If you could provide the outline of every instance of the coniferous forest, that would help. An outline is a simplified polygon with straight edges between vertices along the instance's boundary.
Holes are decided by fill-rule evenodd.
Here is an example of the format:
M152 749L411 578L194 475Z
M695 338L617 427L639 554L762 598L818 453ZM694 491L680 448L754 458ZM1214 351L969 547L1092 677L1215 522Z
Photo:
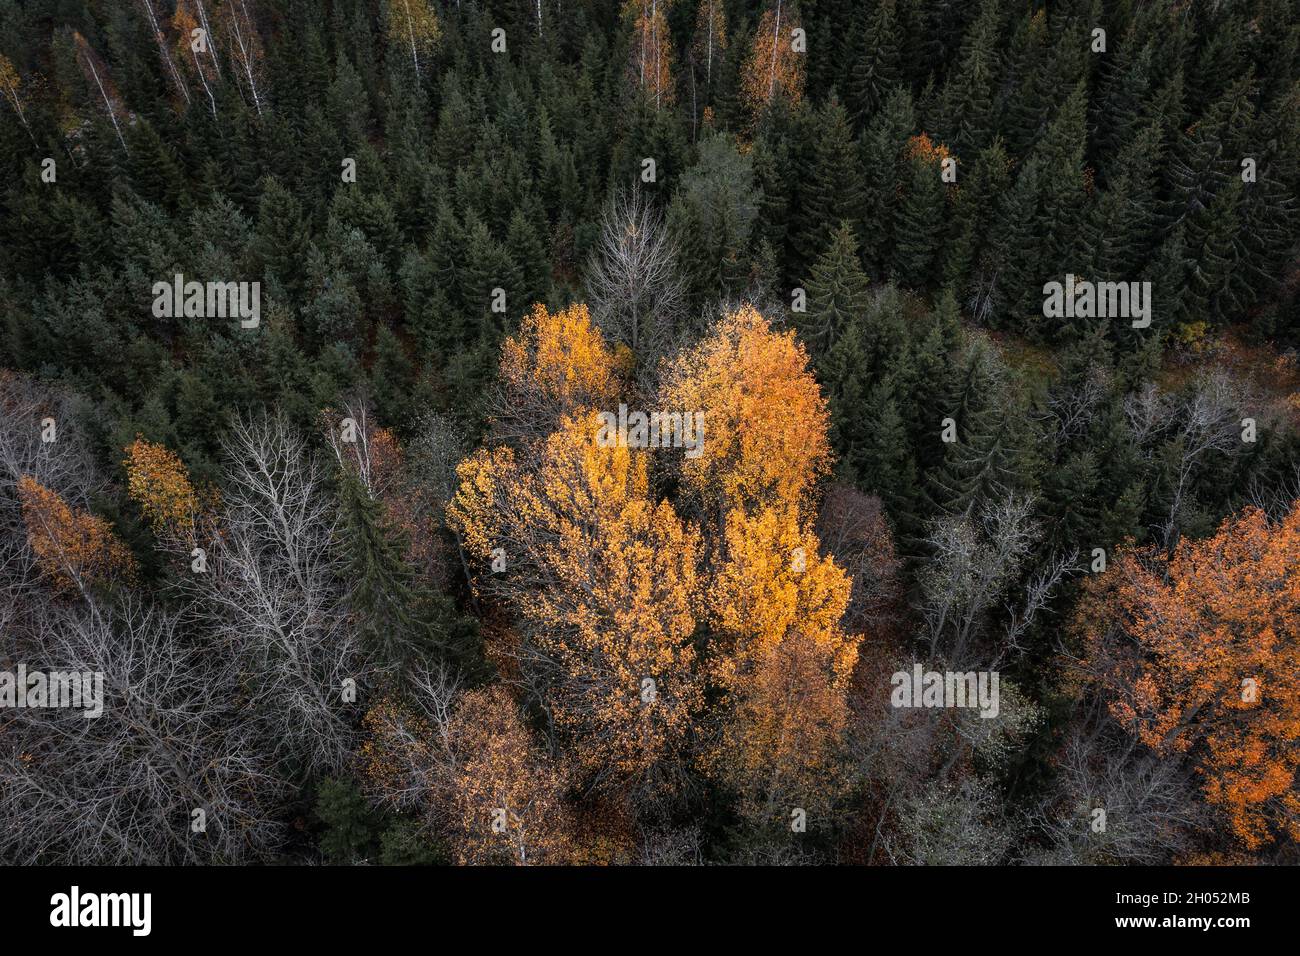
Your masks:
M8 864L1296 864L1300 846L1300 1L1268 0L0 0L0 862Z

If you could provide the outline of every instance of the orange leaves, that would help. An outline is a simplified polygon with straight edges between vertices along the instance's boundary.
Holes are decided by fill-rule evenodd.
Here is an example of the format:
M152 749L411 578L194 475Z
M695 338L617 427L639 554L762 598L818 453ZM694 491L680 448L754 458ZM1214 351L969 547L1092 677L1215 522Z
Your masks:
M684 484L703 502L720 508L777 506L786 507L801 505L817 479L829 469L828 412L818 384L808 369L807 355L792 332L776 333L754 307L747 304L724 318L709 337L674 360L667 373L661 401L663 407L705 411L707 426L701 456L682 462Z
M764 12L756 30L752 48L743 68L741 80L743 93L755 115L779 93L795 106L801 101L805 78L804 53L796 49L796 30L801 29L798 20L794 17L788 3L776 0L772 8Z
M198 509L198 500L184 465L176 454L159 444L154 444L139 437L125 449L127 456L123 463L127 472L129 497L135 501L156 532L173 531L192 520Z
M711 618L724 652L711 657L713 677L733 695L734 711L724 724L721 743L706 755L706 768L728 783L740 796L742 811L754 821L771 826L793 806L824 808L836 791L838 743L848 718L846 692L862 638L845 634L840 624L848 605L852 580L830 559L819 556L817 539L810 529L800 527L795 511L769 508L750 518L738 509L728 515L725 531L725 559L714 575L709 593Z
M947 146L932 140L927 133L923 132L910 138L907 142L904 152L905 157L909 160L919 160L925 164L938 166L946 159L950 158L951 154Z
M612 358L599 333L592 325L586 305L575 305L552 314L540 303L523 321L519 334L504 342L501 370L503 376L515 387L536 389L568 408L608 396L612 385Z
M133 574L134 562L128 550L113 534L109 523L87 511L72 508L55 492L43 486L27 475L19 479L17 490L28 541L43 572L53 579L57 587L65 589L83 589L89 585Z
M585 787L639 797L663 792L693 754L740 794L747 812L769 820L774 805L788 797L805 806L832 797L835 758L848 712L846 695L860 640L842 629L852 581L833 560L822 556L811 522L812 488L829 467L827 408L793 333L776 333L752 305L721 318L713 334L666 365L657 408L705 415L700 456L675 455L682 495L706 518L703 528L684 520L671 501L654 499L649 469L653 449L599 441L601 415L623 397L614 359L580 305L553 315L539 306L504 348L502 372L511 411L535 424L515 434L523 441L478 450L458 467L460 486L446 512L478 570L475 583L480 594L500 599L517 623L509 646L521 684L535 688ZM691 752L701 726L710 742Z
M717 631L735 637L737 644L726 666L730 672L763 659L796 631L828 650L831 670L826 676L829 682L840 687L847 679L857 658L857 638L850 638L838 628L848 604L852 581L832 560L818 555L818 541L810 529L800 527L793 512L768 509L751 518L737 510L728 515L725 531L725 558L714 579L709 599Z
M1225 812L1232 830L1247 847L1255 849L1270 841L1276 829L1300 838L1300 797L1296 790L1296 773L1300 766L1300 688L1294 676L1300 671L1300 501L1276 527L1254 508L1226 521L1214 536L1202 541L1183 540L1171 560L1151 551L1126 554L1092 589L1080 615L1096 680L1112 694L1111 713L1148 746L1159 752L1191 754L1204 780L1205 798ZM1107 637L1113 628L1121 628L1137 643L1138 654L1122 654Z
M564 862L571 849L567 814L561 800L563 777L547 755L534 745L508 692L500 684L465 693L448 729L459 761L453 784L457 854L460 864L511 863L521 865Z
M516 864L565 863L572 851L570 818L562 802L563 774L546 753L536 745L510 693L500 684L453 695L442 687L436 711L429 718L388 695L379 699L362 720L367 737L360 750L362 770L369 787L396 810L418 809L447 830L459 864Z
M578 760L592 772L640 776L683 738L703 695L693 671L696 587L699 544L693 529L682 523L669 503L650 499L645 453L625 447L602 447L595 440L600 418L588 413L566 418L540 449L538 463L521 463L511 449L481 450L460 466L461 487L448 509L450 523L460 532L468 550L486 563L499 547L508 573L485 576L484 585L502 596L529 626L532 647L562 668L549 691L557 726L578 741Z
M628 0L624 6L624 15L632 20L633 36L630 46L631 54L629 73L632 82L655 108L672 105L674 101L673 76L673 51L671 31L667 22L667 12L672 0Z

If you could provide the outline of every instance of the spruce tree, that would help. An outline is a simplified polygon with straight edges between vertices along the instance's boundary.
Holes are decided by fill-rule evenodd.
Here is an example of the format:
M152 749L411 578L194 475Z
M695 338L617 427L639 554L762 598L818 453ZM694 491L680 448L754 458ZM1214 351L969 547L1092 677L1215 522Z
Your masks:
M848 221L843 221L834 235L830 245L817 261L807 282L808 312L798 318L801 335L815 359L834 347L841 333L855 317L862 315L866 308L868 279L861 269L854 230Z

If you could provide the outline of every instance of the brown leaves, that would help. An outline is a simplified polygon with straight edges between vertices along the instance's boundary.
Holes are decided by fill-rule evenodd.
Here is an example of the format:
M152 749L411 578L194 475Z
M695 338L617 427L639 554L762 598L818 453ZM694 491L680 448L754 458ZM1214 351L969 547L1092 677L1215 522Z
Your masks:
M17 489L28 540L42 571L51 578L58 588L68 590L85 590L89 585L121 578L130 578L134 571L134 562L128 550L114 535L110 524L87 511L72 508L55 492L41 485L28 475L18 481Z
M1233 833L1251 850L1266 844L1280 830L1300 839L1300 801L1295 776L1300 764L1300 688L1294 676L1300 671L1300 505L1299 501L1281 523L1272 526L1261 511L1251 508L1224 522L1216 535L1202 541L1183 540L1172 559L1152 550L1124 554L1110 572L1092 584L1077 621L1087 640L1092 678L1111 695L1111 712L1128 730L1157 752L1190 754L1203 778L1206 799L1225 813Z

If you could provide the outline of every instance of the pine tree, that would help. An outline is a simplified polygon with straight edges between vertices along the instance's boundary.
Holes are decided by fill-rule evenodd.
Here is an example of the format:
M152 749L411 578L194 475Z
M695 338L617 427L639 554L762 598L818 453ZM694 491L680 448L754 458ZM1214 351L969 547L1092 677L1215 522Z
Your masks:
M799 321L801 336L808 345L814 360L834 347L842 331L866 309L868 279L862 271L857 250L857 239L849 222L843 221L833 237L830 246L819 258L807 283L808 311Z
M863 130L882 107L889 93L902 83L901 59L903 51L902 38L895 7L896 0L878 0L870 17L859 17L862 25L858 40L858 51L852 65L845 100L856 129Z
M884 277L889 260L889 252L894 233L894 218L898 204L899 183L907 168L902 156L907 142L913 131L915 120L913 101L909 91L899 88L889 95L883 109L870 124L863 139L861 164L864 175L863 207L865 215L860 237L863 244L863 259L869 275Z
M939 101L937 121L933 124L944 141L954 147L959 155L972 155L984 146L989 133L995 90L999 71L998 52L1001 17L998 0L982 0L978 18L962 40L960 56L956 68L945 81Z
M340 482L339 503L343 521L340 542L349 562L346 578L350 583L350 604L357 633L381 668L403 669L417 655L452 653L439 622L440 602L421 584L402 556L399 536L384 518L383 506L354 474L348 473Z
M839 222L845 219L854 224L863 221L865 209L858 149L846 111L833 95L819 113L809 133L813 143L813 157L807 180L807 188L801 191L797 229L798 241L794 250L795 275L804 275L816 256L829 245Z
M301 203L273 176L268 175L262 179L258 210L256 237L252 245L252 251L265 277L272 279L290 296L290 304L299 304L303 292L302 265L310 239L309 228L303 217Z
M946 201L940 166L925 156L917 154L909 162L909 177L897 219L892 272L903 284L916 289L927 288L939 273L938 253L943 243L943 228Z

